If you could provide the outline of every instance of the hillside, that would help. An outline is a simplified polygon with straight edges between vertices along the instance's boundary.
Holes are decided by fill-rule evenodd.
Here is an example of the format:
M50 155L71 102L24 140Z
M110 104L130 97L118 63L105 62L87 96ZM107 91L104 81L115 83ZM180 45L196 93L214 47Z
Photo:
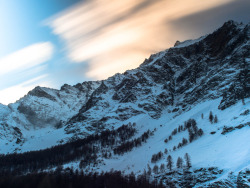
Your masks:
M73 86L65 85L59 90L37 87L15 103L5 106L0 104L0 153L6 154L15 152L20 153L48 148L57 145L62 144L48 150L20 154L17 164L31 167L32 162L23 162L25 157L36 156L47 156L48 163L41 165L40 169L55 169L58 165L62 165L66 168L71 166L75 169L82 169L87 172L94 172L109 171L113 169L122 171L126 174L133 172L138 175L151 170L150 177L166 183L170 181L176 185L183 186L182 181L188 171L189 183L196 187L223 186L235 187L237 178L242 178L245 186L249 186L250 170L250 149L249 145L250 125L250 77L249 73L250 65L250 38L249 24L245 25L230 21L212 33L195 40L190 40L179 43L174 47L150 56L137 69L129 70L122 74L117 74L105 80L100 81L86 82ZM186 152L191 159L191 167L187 167L185 161L180 169L176 167L176 162L179 156L184 160ZM166 167L169 155L173 161L173 170ZM2 171L4 167L4 161L14 157L11 155L2 156ZM38 161L43 159L32 159Z

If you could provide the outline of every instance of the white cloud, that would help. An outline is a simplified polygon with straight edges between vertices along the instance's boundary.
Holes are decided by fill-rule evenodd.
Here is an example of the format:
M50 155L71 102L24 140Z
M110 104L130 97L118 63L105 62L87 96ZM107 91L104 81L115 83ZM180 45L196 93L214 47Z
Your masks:
M1 82L2 88L0 88L0 103L7 104L15 101L26 94L30 90L36 86L42 84L45 86L48 86L48 83L40 81L48 75L37 76L42 74L42 72L46 69L47 65L43 64L47 61L52 57L53 53L53 45L49 42L40 42L42 43L37 43L24 48L6 56L0 59L0 68ZM20 83L19 79L23 80L31 78L29 77L34 77L27 81ZM12 84L16 83L16 85Z
M22 97L27 94L30 90L35 89L33 88L39 85L40 86L47 86L47 87L51 84L48 82L43 81L44 79L47 75L41 75L41 76L34 78L20 84L10 87L7 88L0 91L0 102L3 104L7 105L7 104L15 102L18 99Z
M231 2L233 0L211 0L207 1L195 0L177 0L173 1L169 0L136 0L117 1L101 0L84 1L49 19L46 24L53 28L53 33L60 36L65 43L68 57L72 62L79 63L86 61L90 61L90 69L87 76L97 79L105 78L117 72L122 72L128 69L137 67L149 54L166 48L172 46L177 39L180 40L177 36L178 31L174 31L169 22L176 19L214 7Z
M0 74L7 74L14 71L22 71L31 68L49 60L52 56L53 52L53 45L49 42L44 42L42 43L38 43L31 45L13 53L6 56L2 58L0 58Z

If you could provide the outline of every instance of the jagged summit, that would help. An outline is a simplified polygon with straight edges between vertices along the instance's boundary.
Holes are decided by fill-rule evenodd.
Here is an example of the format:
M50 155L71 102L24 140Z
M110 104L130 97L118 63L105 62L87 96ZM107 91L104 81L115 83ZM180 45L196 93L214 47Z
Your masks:
M233 21L229 21L212 33L197 39L180 42L173 47L152 55L147 59L136 69L129 70L122 74L118 74L101 81L85 82L72 86L65 84L59 90L42 87L37 87L15 103L5 106L0 104L0 153L19 152L42 149L95 134L106 130L116 130L124 124L134 127L135 135L125 139L127 145L137 141L140 148L134 147L121 157L118 153L125 148L114 146L118 148L113 153L114 145L101 148L102 153L112 152L112 158L102 158L98 155L101 162L91 168L95 171L108 170L116 167L127 172L133 170L139 173L143 171L147 164L152 167L151 160L152 155L159 151L163 152L167 148L174 159L190 151L195 168L207 167L195 172L200 181L214 181L219 177L221 185L234 185L233 179L222 180L230 170L238 172L245 169L243 174L249 172L244 168L249 167L249 151L248 144L249 131L250 77L249 73L250 61L250 29L249 24L244 25ZM188 120L198 122L193 131L199 135L182 143L183 139L193 134L187 127ZM151 134L149 140L140 145L141 136L149 129ZM210 111L217 114L215 120L210 120ZM186 131L181 131L180 125L186 126ZM163 154L162 160L166 161L167 156ZM211 173L208 179L204 174ZM177 175L173 175L174 178L182 178ZM199 138L199 142L191 140ZM79 161L71 163L78 165ZM107 131L104 135L111 134ZM201 183L201 188L205 185ZM113 144L117 143L113 140Z
M29 151L42 149L82 138L95 134L107 136L124 124L133 127L130 137L124 137L125 132L120 133L121 140L112 140L112 146L107 145L108 140L102 141L100 145L104 145L96 155L99 162L91 167L95 171L108 170L115 168L128 172L133 171L140 173L147 165L153 167L151 157L162 151L160 162L166 161L167 157L163 150L168 149L168 155L172 155L174 160L188 152L196 169L193 173L197 176L201 187L211 180L214 186L221 185L235 185L233 180L226 177L229 171L241 172L247 177L249 162L249 149L248 145L249 131L250 77L249 73L250 61L250 29L249 24L240 24L233 21L229 21L212 33L194 40L181 41L173 47L152 55L147 59L136 69L129 70L122 74L116 74L105 80L85 82L72 86L65 84L59 90L43 87L36 87L15 103L5 106L0 104L0 153ZM64 165L80 165L78 159ZM187 122L196 122L192 130L187 126ZM179 173L170 175L175 179L182 178ZM122 154L125 146L131 146L130 150ZM214 114L217 120L211 120L210 114ZM98 140L90 148L98 146ZM138 147L132 147L134 141ZM123 145L116 145L123 140ZM182 131L181 125L187 128ZM103 133L104 129L111 130ZM220 182L216 184L216 177ZM111 157L106 157L108 152ZM90 139L100 138L96 136Z
M92 124L93 125L99 124L103 125L110 120L112 123L114 119L119 121L128 119L135 115L148 113L152 118L160 118L163 110L168 109L179 114L190 109L191 106L203 101L223 97L218 108L224 109L234 104L241 99L249 97L249 85L244 83L249 83L249 75L247 67L249 66L249 25L244 25L229 21L213 33L187 43L181 47L175 47L153 55L142 64L139 68L128 71L121 75L116 75L107 80L104 80L97 90L97 92L93 92L89 100L79 113L70 120L66 129L69 130L73 127ZM105 122L100 120L105 119Z
M180 42L177 46L158 53L151 56L147 59L136 69L127 71L123 74L117 74L103 81L85 82L72 86L65 84L58 90L38 86L22 98L15 103L9 105L10 110L9 117L2 122L14 121L18 127L40 127L66 125L66 130L70 132L77 127L82 129L84 124L88 127L100 124L103 126L114 125L116 121L123 121L128 119L135 115L142 114L147 114L156 119L160 117L165 109L172 111L179 114L190 109L191 106L202 101L216 98L223 97L218 108L223 110L233 104L238 100L249 97L249 74L247 70L249 63L249 24L245 25L232 21L228 21L220 28L208 35L195 40Z

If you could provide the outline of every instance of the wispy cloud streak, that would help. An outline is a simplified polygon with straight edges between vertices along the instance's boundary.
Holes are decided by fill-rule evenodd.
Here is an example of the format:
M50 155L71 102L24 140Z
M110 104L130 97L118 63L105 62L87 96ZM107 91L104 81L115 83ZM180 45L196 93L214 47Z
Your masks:
M46 62L51 59L54 49L53 45L49 42L40 42L42 43L37 43L24 48L19 50L0 59L0 81L1 79L0 86L0 99L1 103L7 104L13 102L17 99L24 96L26 93L34 87L41 84L49 86L49 84L45 84L44 78L49 75L42 75L47 66Z
M14 102L18 99L22 97L26 94L36 86L38 85L43 86L47 86L47 87L51 85L49 82L45 82L44 79L48 75L42 75L29 80L28 80L24 82L1 90L0 95L1 103L5 104L6 105Z
M170 24L171 20L175 20L185 16L206 10L230 2L234 0L223 0L219 1L215 0L204 1L196 0L177 0L173 1L169 0L128 0L124 1L116 0L88 0L82 2L71 8L47 20L47 24L53 29L53 33L60 36L66 44L66 50L68 54L68 58L73 62L79 63L84 62L88 62L91 64L86 76L97 79L105 78L117 72L122 72L128 69L137 67L143 60L147 56L151 53L164 49L171 46L177 38L175 31L173 31Z
M36 66L44 62L48 61L51 57L53 53L53 46L51 43L47 42L42 42L44 43L37 43L22 49L6 56L0 59L0 74L7 74L14 71L20 71L28 69Z

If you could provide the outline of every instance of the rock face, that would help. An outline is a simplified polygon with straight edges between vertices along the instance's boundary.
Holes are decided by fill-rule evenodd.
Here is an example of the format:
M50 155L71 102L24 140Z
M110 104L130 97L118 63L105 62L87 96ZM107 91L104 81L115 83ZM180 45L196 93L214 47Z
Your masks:
M86 82L72 86L65 84L59 90L42 87L36 87L25 96L16 102L7 106L0 104L0 154L11 152L22 152L43 149L60 144L66 148L70 148L68 153L81 151L85 148L80 144L79 139L75 142L77 146L74 152L67 142L86 137L98 140L91 144L87 142L88 147L96 151L97 160L87 165L85 169L91 169L98 172L116 168L128 173L132 171L140 175L146 166L154 169L153 165L166 164L166 159L171 155L174 161L188 153L191 157L192 166L184 164L183 168L176 168L172 171L167 168L159 173L153 170L153 178L175 187L249 187L250 178L249 163L249 131L250 77L249 73L250 65L250 25L239 24L230 20L211 34L198 39L179 42L174 47L150 56L137 69L129 70L122 74L117 74L105 80L100 81ZM118 134L112 134L117 130L123 128L122 124L131 126L134 133L129 137L125 129L119 133L123 138L114 139ZM81 164L80 159L88 160L84 155L72 160L73 164ZM162 157L156 163L152 162L152 157L160 153ZM123 153L117 152L119 148L127 148L131 148ZM141 138L147 131L149 136L147 140ZM191 119L196 126L188 127ZM214 117L213 122L209 117L213 110ZM112 135L109 140L107 135ZM93 152L89 152L92 158Z
M0 123L4 131L0 133L2 134L9 135L8 140L18 139L22 139L22 134L18 134L21 130L26 129L37 129L46 127L57 128L63 125L63 122L65 122L73 116L78 113L79 110L88 100L93 91L101 84L98 80L94 82L85 82L72 86L66 84L62 86L60 90L52 89L38 86L31 91L25 96L16 102L7 106L1 105L3 113L0 113ZM18 129L13 129L14 126L20 130L16 131ZM9 130L9 134L6 133L6 130Z
M17 108L18 112L23 114L26 118L26 119L30 124L30 126L40 127L51 126L60 126L61 122L63 122L67 120L78 112L79 110L88 100L93 91L99 86L99 82L86 82L73 86L67 85L63 85L60 90L51 89L47 88L37 87L31 91L24 97L17 102Z
M222 110L234 104L241 99L244 103L244 98L248 98L250 93L249 69L250 65L249 25L243 25L229 21L213 33L197 40L180 43L174 47L154 55L144 61L139 68L127 71L123 74L117 74L103 81L99 87L90 97L85 106L82 107L77 115L72 118L67 124L66 131L71 131L76 128L84 130L85 127L101 125L102 126L114 125L116 121L122 121L142 113L148 114L153 118L158 119L161 115L163 110L167 109L172 112L179 114L190 109L191 106L203 101L222 97L221 104L217 107Z
M202 101L219 98L223 98L218 108L222 110L232 105L240 99L244 104L244 99L249 97L250 93L250 78L249 74L250 60L250 50L249 39L250 35L249 26L229 21L213 33L195 40L180 42L174 47L150 56L150 58L145 60L137 69L127 71L122 74L117 74L103 81L87 82L73 86L63 85L60 90L51 89L42 87L37 87L15 103L5 107L5 115L0 117L1 126L6 128L6 125L14 127L29 129L32 127L38 128L50 126L56 127L60 127L64 126L66 133L73 133L77 136L86 133L96 132L104 128L109 128L119 122L127 120L140 114L147 114L155 119L161 117L163 111L178 115L185 111L187 111L194 105Z

